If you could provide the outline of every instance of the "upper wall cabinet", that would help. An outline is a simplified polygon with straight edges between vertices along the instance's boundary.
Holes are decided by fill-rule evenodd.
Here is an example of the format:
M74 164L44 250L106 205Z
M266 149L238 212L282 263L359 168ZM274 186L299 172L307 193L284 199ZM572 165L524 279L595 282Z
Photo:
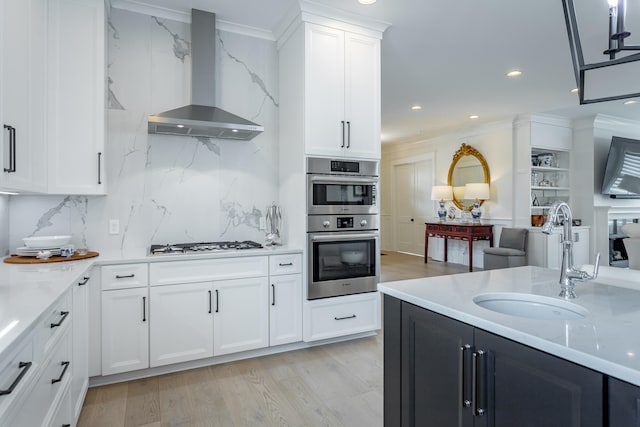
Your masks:
M378 159L380 155L380 40L320 25L308 24L305 27L305 138L306 154L346 157L371 158Z
M302 12L302 21L291 25L289 30L279 40L280 55L281 135L283 146L298 144L304 140L304 154L316 156L379 159L381 151L380 144L380 42L385 26L375 29L348 24Z
M0 142L1 146L0 155L1 162L0 189L19 191L36 191L41 192L46 190L46 172L45 129L44 112L45 106L46 4L45 0L3 0L0 4L0 68L0 116L3 126Z
M103 158L105 135L104 104L105 92L105 20L103 0L57 0L49 2L47 76L48 95L47 116L48 194L105 194L105 171Z
M54 194L105 194L103 155L104 147L104 32L105 28L103 0L7 0L2 2L0 20L2 25L0 97L0 115L3 125L0 156L3 170L0 180L0 189L11 191Z

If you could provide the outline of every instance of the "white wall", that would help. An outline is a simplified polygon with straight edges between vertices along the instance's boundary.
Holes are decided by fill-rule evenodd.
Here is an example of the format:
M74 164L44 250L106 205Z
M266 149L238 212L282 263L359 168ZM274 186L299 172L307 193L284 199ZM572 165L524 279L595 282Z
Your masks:
M384 144L382 148L380 190L381 196L381 230L383 245L389 245L388 250L393 248L393 210L390 184L393 164L423 156L429 153L433 155L435 172L434 185L446 185L448 172L453 156L462 143L470 145L478 150L485 158L489 166L491 181L491 198L482 205L483 221L500 225L510 224L513 216L513 202L512 198L513 184L512 180L513 126L512 121L488 125L419 142L399 144ZM449 241L449 261L456 263L468 263L469 254L466 242ZM488 247L488 242L476 242L474 246L474 266L482 267L482 248ZM430 247L430 253L437 259L441 259L441 246L434 242Z
M215 105L263 125L266 131L250 141L235 141L147 134L147 116L190 103L190 83L189 24L116 9L112 9L109 18L108 51L109 102L107 113L108 138L106 144L108 195L104 197L11 196L9 204L11 249L21 245L20 239L25 236L70 233L74 235L74 242L99 251L115 251L125 255L143 254L152 243L188 241L264 239L264 232L259 229L259 220L272 202L278 202L278 60L275 42L222 31L216 36L217 78ZM109 219L119 219L121 233L113 236L107 233ZM4 197L0 202L0 231L7 203Z

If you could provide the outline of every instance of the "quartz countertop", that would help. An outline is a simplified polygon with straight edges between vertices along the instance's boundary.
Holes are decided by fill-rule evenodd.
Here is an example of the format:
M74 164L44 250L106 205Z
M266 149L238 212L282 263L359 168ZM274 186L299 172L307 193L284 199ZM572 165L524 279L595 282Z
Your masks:
M633 384L640 387L640 279L640 272L628 272L622 280L620 276L603 274L594 281L576 283L577 298L570 301L589 310L585 318L573 320L541 320L503 314L480 307L473 302L473 298L479 294L497 292L510 292L532 294L560 299L559 271L528 266L507 269L503 269L382 283L378 287L381 292L432 311L518 342Z
M261 249L253 249L177 255L148 255L148 250L144 249L125 254L119 253L100 253L99 257L73 261L36 264L14 264L0 263L0 359L13 348L12 345L31 330L35 321L68 290L70 286L85 275L92 266L115 264L163 262L185 260L214 259L236 257L259 256L300 253L302 249L286 246L274 246Z

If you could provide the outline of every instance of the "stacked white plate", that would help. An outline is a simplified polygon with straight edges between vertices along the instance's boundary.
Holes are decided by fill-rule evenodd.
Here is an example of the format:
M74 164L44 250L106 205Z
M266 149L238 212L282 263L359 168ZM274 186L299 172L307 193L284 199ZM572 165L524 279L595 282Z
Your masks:
M54 248L40 249L25 247L20 247L15 250L16 255L22 256L33 257L37 257L38 253L45 250L51 252L51 255L54 256L60 255L62 249L58 248Z
M30 256L34 257L38 255L38 253L45 250L49 251L53 255L60 255L62 246L68 244L72 236L68 235L58 235L54 236L37 236L24 238L22 239L25 245L24 247L20 247L16 249L15 254L22 256Z

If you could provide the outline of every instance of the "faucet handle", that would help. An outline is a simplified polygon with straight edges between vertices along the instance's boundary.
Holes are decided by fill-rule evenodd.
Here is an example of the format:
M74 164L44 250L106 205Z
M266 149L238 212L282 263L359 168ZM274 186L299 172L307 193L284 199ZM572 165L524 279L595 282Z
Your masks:
M596 255L595 260L593 273L591 279L593 279L597 278L599 270L599 264L601 256L600 252L599 251Z

